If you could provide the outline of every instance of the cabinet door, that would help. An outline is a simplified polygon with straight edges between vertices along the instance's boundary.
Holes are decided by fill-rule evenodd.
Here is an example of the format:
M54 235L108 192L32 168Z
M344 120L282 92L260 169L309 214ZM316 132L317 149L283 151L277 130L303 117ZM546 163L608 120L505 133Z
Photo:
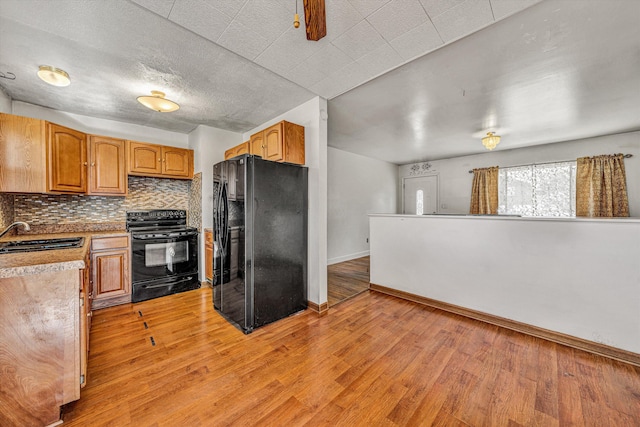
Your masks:
M193 153L191 150L182 149L173 147L162 147L162 174L165 175L179 177L189 177L192 175L191 168Z
M87 366L89 347L89 336L91 311L90 294L89 281L86 273L88 270L89 265L87 263L87 268L80 271L80 278L82 286L80 294L80 378L80 387L84 388L87 382Z
M125 302L130 301L131 290L129 276L129 250L118 249L118 250L103 251L92 253L91 260L93 276L93 308L101 308Z
M282 161L284 158L283 153L283 149L282 138L283 134L282 130L283 124L282 122L267 128L264 132L264 159L272 161Z
M296 124L284 121L283 124L282 145L283 155L284 156L283 161L302 165L305 165L305 142L304 127Z
M264 134L261 130L261 132L255 134L250 137L249 146L249 150L250 154L256 155L260 156L264 158Z
M127 192L127 178L125 160L125 140L96 136L91 136L89 150L90 157L89 172L89 194L125 195Z
M129 161L128 172L131 174L150 175L157 175L162 173L162 159L161 146L133 141L128 141Z
M85 134L72 129L67 128L47 122L48 185L48 190L54 192L79 193L86 193L87 189L86 177L87 175L87 140Z
M243 143L229 149L225 151L225 160L244 154L248 154L249 152L249 141L247 141Z
M205 279L212 283L213 281L213 235L212 231L207 230L204 234L205 238Z
M46 162L46 147L45 122L41 120L0 113L0 192L35 193L45 193L47 189Z

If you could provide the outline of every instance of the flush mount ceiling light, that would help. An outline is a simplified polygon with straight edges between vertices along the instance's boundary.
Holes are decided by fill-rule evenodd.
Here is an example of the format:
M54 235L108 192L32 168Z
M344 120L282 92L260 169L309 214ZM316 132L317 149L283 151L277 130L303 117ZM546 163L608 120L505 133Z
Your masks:
M482 138L482 143L487 150L492 150L499 144L501 137L497 135L494 135L494 132L488 132L486 136Z
M38 77L47 83L54 86L63 87L70 85L70 78L67 72L61 69L56 68L51 66L41 65L37 73Z
M151 91L152 96L141 96L137 98L138 102L150 109L154 110L158 112L172 112L177 110L181 107L176 103L167 99L165 99L165 95L162 91Z

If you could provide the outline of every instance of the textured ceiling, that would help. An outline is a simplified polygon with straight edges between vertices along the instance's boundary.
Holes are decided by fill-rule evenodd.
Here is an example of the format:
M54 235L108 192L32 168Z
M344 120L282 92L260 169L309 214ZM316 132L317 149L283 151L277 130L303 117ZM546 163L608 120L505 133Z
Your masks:
M292 24L296 0L0 0L0 71L16 73L16 81L0 80L0 84L13 99L69 112L134 123L186 133L203 124L237 132L244 132L318 95L329 99L415 57L480 28L532 4L538 0L448 0L326 0L328 35L318 42L306 41L304 21L298 30ZM182 105L178 112L167 115L144 109L134 99L155 89ZM35 72L41 63L65 69L71 76L73 84L63 89L48 86L36 78ZM298 0L299 13L303 14L302 0Z
M400 164L487 152L479 140L491 129L503 137L497 151L631 131L640 129L640 1L546 0L522 12L431 53L329 101L329 140L331 146Z
M639 28L640 0L327 0L327 36L318 42L306 41L304 25L295 30L292 23L296 0L0 0L0 72L14 72L16 80L0 79L0 86L12 99L79 114L187 133L200 124L243 133L318 95L329 98L329 145L398 164L482 152L479 138L486 130L498 128L504 137L498 150L639 129L640 81ZM134 98L158 89L182 106L179 111L169 114L156 113L139 105ZM72 84L65 88L50 87L34 75L41 63L62 68L71 74ZM297 1L302 16L302 0Z

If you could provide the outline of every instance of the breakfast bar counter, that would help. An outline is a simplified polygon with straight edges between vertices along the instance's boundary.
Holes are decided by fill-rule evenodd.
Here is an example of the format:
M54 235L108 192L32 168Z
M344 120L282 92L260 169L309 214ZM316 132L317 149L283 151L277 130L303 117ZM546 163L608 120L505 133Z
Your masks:
M429 304L529 333L622 359L640 363L640 233L640 218L590 219L519 218L515 217L451 215L370 215L370 280L372 289Z

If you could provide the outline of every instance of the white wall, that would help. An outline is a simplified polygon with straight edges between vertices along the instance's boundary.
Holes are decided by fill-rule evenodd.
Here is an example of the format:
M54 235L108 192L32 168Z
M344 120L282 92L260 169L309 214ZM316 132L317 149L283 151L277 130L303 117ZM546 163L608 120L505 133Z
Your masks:
M481 154L428 162L432 165L428 173L439 174L439 213L468 213L471 195L471 188L473 175L467 172L474 168L497 166L505 167L526 164L571 160L575 160L579 157L620 153L633 155L633 157L625 159L630 213L631 217L640 217L640 132L625 133L518 149L488 152ZM402 193L401 189L402 178L409 177L412 164L400 166L399 171L399 211L402 211Z
M528 324L640 354L640 219L540 219L526 218L435 216L371 216L371 283Z
M201 197L202 211L202 224L203 228L213 228L213 165L224 160L224 151L242 142L242 136L241 134L202 125L200 125L188 135L189 147L194 150L194 173L202 172L202 193ZM204 255L199 258L200 268L200 280L204 282L205 262ZM204 237L199 240L200 254L204 254Z
M45 120L86 133L139 141L184 148L188 148L188 134L174 132L133 124L75 114L51 109L19 101L12 101L12 114Z
M369 255L369 213L396 213L398 166L394 164L329 147L327 163L328 195L327 208L328 206L327 223L328 234L327 241L327 249L328 265L364 256Z
M0 113L12 114L12 100L10 96L0 87Z
M308 300L319 305L327 302L327 158L327 101L323 98L317 97L243 134L243 140L248 140L250 135L282 120L286 120L301 125L305 127L305 155L309 178L308 255Z

